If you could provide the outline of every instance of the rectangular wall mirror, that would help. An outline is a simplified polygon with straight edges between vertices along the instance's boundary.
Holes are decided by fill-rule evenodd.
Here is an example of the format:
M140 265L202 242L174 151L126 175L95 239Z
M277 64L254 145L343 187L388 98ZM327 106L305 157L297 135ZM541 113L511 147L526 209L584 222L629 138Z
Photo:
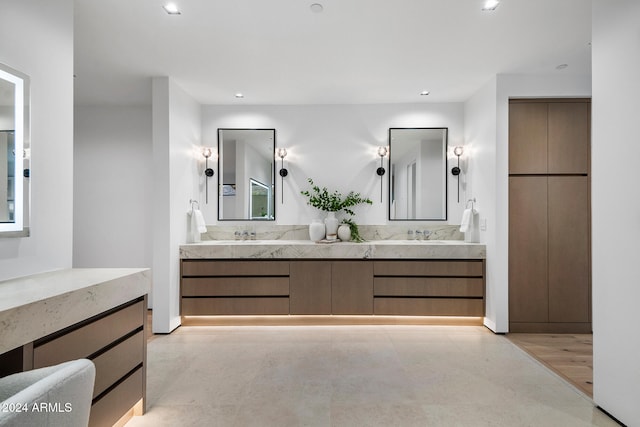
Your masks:
M24 237L29 235L29 178L30 174L29 120L30 115L29 100L29 76L0 63L0 237Z
M389 136L389 220L397 220L443 221L447 219L447 128L390 128Z
M218 178L219 182L218 201L218 220L257 220L270 221L275 220L275 192L274 186L275 166L274 162L275 142L275 129L218 129Z

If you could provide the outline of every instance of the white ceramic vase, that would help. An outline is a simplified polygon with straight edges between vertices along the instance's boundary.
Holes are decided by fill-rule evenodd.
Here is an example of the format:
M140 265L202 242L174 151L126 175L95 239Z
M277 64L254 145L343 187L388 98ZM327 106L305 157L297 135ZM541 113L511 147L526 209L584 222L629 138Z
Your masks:
M350 241L351 239L351 233L350 226L347 224L341 224L338 229L337 233L338 237L341 241Z
M309 232L310 240L316 242L321 240L325 238L325 224L319 219L314 219L309 226Z
M337 239L337 232L339 224L339 220L335 217L335 212L328 212L326 219L325 217L326 236L327 240L333 240Z

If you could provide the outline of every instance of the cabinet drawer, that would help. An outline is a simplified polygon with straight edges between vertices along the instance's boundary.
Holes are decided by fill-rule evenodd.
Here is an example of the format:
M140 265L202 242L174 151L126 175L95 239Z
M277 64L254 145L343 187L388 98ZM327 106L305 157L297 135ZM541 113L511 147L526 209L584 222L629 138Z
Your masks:
M94 403L91 408L89 423L89 427L112 427L120 418L124 414L136 404L139 400L143 398L143 383L144 379L143 374L143 369L141 367L102 398Z
M232 261L190 260L182 260L182 276L279 276L289 276L289 261Z
M484 303L482 299L444 298L392 298L376 297L374 300L374 314L379 315L404 315L427 316L474 316L479 317L484 315Z
M444 260L440 261L374 261L374 276L448 276L471 277L483 277L483 264L482 260Z
M435 277L437 278L419 277L379 277L374 279L374 296L389 296L426 297L431 296L444 297L448 296L453 297L483 297L484 286L482 278L461 278L455 277L447 278Z
M35 344L34 353L34 369L52 365L75 359L87 357L134 330L144 325L144 301L140 301L63 335L41 345Z
M96 372L93 399L123 377L137 366L143 362L144 338L144 333L141 331L134 335L92 360L94 361Z
M289 277L240 277L236 278L226 277L220 278L184 278L182 281L182 296L289 296Z
M289 297L243 297L239 298L227 297L219 297L217 298L182 298L182 315L266 315L289 314Z

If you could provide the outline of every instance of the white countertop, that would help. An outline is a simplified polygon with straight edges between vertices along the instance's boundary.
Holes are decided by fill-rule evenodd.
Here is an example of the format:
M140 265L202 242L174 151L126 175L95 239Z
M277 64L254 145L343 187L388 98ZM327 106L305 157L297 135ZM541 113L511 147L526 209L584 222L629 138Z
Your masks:
M185 259L207 259L260 258L303 259L307 258L348 259L395 259L399 258L414 259L484 259L486 255L486 248L484 244L474 243L467 243L457 240L378 240L359 243L352 242L318 243L306 240L213 240L180 246L180 258Z
M27 276L0 282L0 353L8 351L132 300L148 293L150 288L150 269L128 268L98 268L96 269L67 269Z

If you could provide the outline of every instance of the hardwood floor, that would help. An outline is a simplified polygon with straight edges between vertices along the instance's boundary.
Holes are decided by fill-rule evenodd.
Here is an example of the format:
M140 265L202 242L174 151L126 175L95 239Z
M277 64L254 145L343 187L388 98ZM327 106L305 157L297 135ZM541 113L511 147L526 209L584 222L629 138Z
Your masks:
M543 364L564 378L589 396L593 398L593 342L591 334L536 334L510 333L506 337Z

